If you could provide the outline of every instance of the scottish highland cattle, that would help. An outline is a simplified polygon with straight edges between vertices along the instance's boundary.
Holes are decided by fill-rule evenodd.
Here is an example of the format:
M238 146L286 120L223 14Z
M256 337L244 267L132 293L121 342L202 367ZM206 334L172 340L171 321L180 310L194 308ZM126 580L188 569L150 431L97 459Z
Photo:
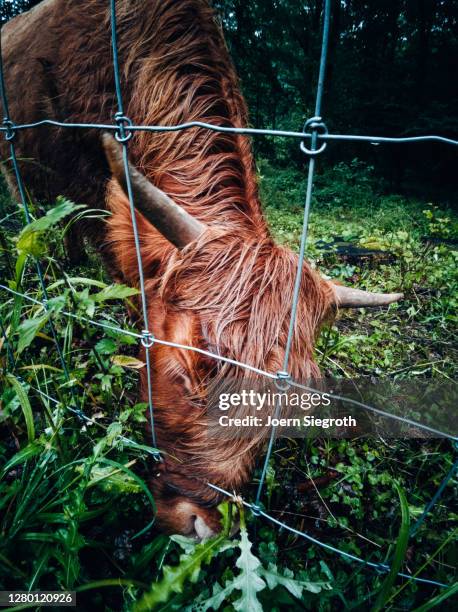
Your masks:
M250 140L243 136L197 129L164 133L135 132L129 144L151 329L157 338L200 347L271 372L281 370L286 343L298 257L290 250L274 243L261 208ZM118 0L117 9L120 66L125 113L134 123L172 125L196 120L223 126L247 126L247 111L216 15L206 0ZM209 481L236 492L248 482L260 445L252 441L208 439L204 426L208 381L241 375L238 367L191 352L154 344L152 349L153 398L158 446L164 451L164 461L152 470L151 485L157 503L158 523L165 531L205 537L218 530L217 493L206 485ZM117 110L110 36L110 16L108 0L45 0L35 8L7 23L2 32L4 72L12 120L17 124L53 118L59 121L112 124ZM99 251L111 273L124 282L136 286L139 280L131 220L117 142L95 129L69 129L50 126L16 131L15 144L25 185L39 202L53 202L58 194L93 208L106 208L112 213L108 221L81 223L73 233L69 248L71 257L79 258L84 240L89 240ZM299 380L319 375L312 348L321 324L339 306L385 305L399 298L399 294L380 295L332 285L304 262L289 373ZM146 399L146 368L141 373L140 401ZM1 142L2 160L8 159L7 142Z

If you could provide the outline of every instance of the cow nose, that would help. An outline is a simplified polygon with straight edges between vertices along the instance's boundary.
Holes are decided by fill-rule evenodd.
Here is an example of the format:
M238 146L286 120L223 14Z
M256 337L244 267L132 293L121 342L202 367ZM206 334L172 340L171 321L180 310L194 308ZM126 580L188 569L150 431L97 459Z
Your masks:
M207 524L202 516L197 516L194 521L194 525L195 537L196 541L203 542L217 535L219 531L214 529ZM228 537L232 537L236 535L239 531L240 527L240 521L234 521L231 525L228 535Z
M176 499L156 499L157 510L156 521L157 526L166 533L173 534L181 534L193 538L197 541L204 541L216 535L221 531L220 514L216 507L206 507L198 504L183 497Z
M197 516L194 521L195 539L201 542L208 540L217 534L205 521L201 516Z

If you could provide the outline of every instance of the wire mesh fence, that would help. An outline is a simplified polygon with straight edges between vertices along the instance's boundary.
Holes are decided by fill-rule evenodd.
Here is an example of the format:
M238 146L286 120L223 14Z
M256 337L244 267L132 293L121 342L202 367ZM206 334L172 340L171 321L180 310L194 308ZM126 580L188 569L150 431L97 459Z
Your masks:
M117 35L116 1L110 0L112 52L117 109L112 124L76 123L50 118L24 124L15 124L9 110L1 54L1 35L0 40L0 85L4 116L0 131L9 144L10 157L26 224L32 221L25 187L16 155L15 137L18 132L45 126L76 130L96 129L111 132L121 145L138 269L143 329L141 333L60 309L59 315L77 320L80 324L97 327L134 338L144 347L147 376L147 400L152 439L150 446L141 446L157 461L161 461L161 452L157 445L154 422L153 381L151 374L151 350L155 344L196 352L210 358L224 362L290 387L297 387L319 393L317 389L303 385L293 379L289 373L291 345L293 341L312 198L316 160L325 150L330 141L355 141L397 144L419 142L437 142L457 146L457 140L436 135L397 138L374 136L330 134L321 116L330 21L330 0L324 0L322 45L314 116L305 122L303 130L299 132L241 127L220 126L198 121L175 125L136 125L125 115L121 83ZM135 132L169 132L189 129L200 129L252 136L272 136L298 139L303 153L308 156L308 173L298 263L292 300L288 335L282 369L278 372L269 372L207 350L157 338L153 335L148 314L148 302L131 179L128 158L129 141ZM252 513L319 546L350 560L383 573L391 571L389 564L371 562L330 545L273 517L263 509L262 499L268 466L274 446L276 427L272 426L254 502L242 502ZM70 368L49 311L49 301L44 272L38 257L34 259L42 298L38 300L5 284L0 284L0 290L6 294L20 298L42 307L44 312L49 314L47 322L66 381L70 383ZM409 419L394 415L359 401L328 392L330 397L414 426L419 429L451 439L458 450L458 438L454 436ZM446 474L436 492L411 530L413 536L434 506L458 467L458 459ZM65 408L83 421L103 427L82 411L72 385L68 385L70 401ZM8 338L7 331L0 320L9 366L13 371L15 367L14 350ZM440 582L403 573L398 573L403 578L442 587L449 586ZM53 404L60 405L61 401L34 387L30 389ZM235 495L210 482L207 486L230 499ZM123 436L123 443L138 446L136 442Z

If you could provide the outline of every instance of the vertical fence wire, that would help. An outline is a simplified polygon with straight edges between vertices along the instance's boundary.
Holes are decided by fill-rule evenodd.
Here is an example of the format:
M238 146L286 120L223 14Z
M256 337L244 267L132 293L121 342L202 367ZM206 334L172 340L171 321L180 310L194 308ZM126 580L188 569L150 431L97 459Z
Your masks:
M294 334L297 312L298 301L306 246L308 234L308 225L313 187L316 154L324 150L323 146L318 150L316 149L318 132L318 126L321 121L320 115L324 88L324 84L328 46L330 21L330 8L331 0L325 0L323 20L323 31L320 61L319 74L316 97L315 110L315 116L307 121L304 127L308 127L312 128L311 150L314 154L310 156L309 163L306 195L298 264L292 302L290 323L283 364L283 371L288 372L289 357Z
M330 0L325 0L323 18L323 31L315 110L315 117L307 121L304 127L310 127L312 131L311 149L309 161L307 185L298 263L292 300L289 328L283 363L283 370L278 373L279 380L283 379L287 385L290 378L289 369L289 358L295 330L298 303L300 290L307 237L312 194L315 165L315 157L317 153L323 151L326 143L318 150L316 150L318 129L321 119L320 115L324 85L329 34L330 16ZM272 425L268 446L260 479L258 485L255 504L255 511L259 506L268 466L272 452L277 429L276 425ZM275 419L279 413L279 406L276 406Z
M3 124L10 129L5 133L5 138L9 143L10 155L21 203L23 207L26 224L31 223L31 217L22 176L17 159L14 140L16 135L9 111L8 101L5 83L3 64L2 43L2 29L0 26L0 96L2 101L4 114ZM48 324L53 340L62 368L65 379L67 383L71 382L69 370L66 361L63 350L60 344L54 324L50 316L47 323ZM39 282L43 296L41 302L43 308L45 312L49 312L48 301L48 296L43 271L39 260L34 257ZM69 385L70 394L76 409L78 409L76 400L72 386Z
M152 441L153 448L157 448L154 420L154 411L152 395L151 357L150 350L154 342L154 338L149 328L147 300L146 296L141 249L133 194L128 159L128 142L132 136L132 132L127 128L131 122L124 114L124 109L121 85L118 50L116 10L116 0L110 0L110 11L111 33L113 63L116 95L118 111L114 117L119 129L115 135L116 139L121 143L124 168L127 188L137 261L141 299L143 321L144 327L141 342L145 350L145 358L147 377L147 386L148 404ZM161 456L158 451L157 458Z

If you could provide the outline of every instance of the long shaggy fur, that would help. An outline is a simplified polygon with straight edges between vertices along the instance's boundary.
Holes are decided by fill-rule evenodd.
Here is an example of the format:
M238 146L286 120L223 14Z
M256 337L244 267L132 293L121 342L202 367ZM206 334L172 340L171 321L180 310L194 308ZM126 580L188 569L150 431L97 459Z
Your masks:
M261 210L249 140L241 136L193 129L178 132L138 136L134 146L134 157L145 174L178 203L211 227L200 240L181 253L172 247L138 214L144 267L154 279L149 285L149 294L159 294L169 322L184 312L198 319L201 332L193 338L198 345L262 369L275 371L281 368L288 330L297 259L291 251L273 243ZM164 2L153 17L160 33L149 48L149 57L140 62L129 112L138 122L170 125L197 120L222 125L247 125L247 113L238 88L236 77L214 17L205 2L187 1L179 4ZM157 411L156 424L160 439L186 464L186 475L221 483L230 488L239 486L247 477L257 445L261 442L259 433L252 441L211 439L207 435L204 403L197 401L209 370L220 379L240 376L243 371L227 364L207 363L200 377L185 392L187 409L172 408L180 420L171 427L172 417L166 407ZM291 355L292 374L302 380L320 374L312 356L315 335L332 301L332 294L306 263L301 286L300 303ZM131 282L137 282L137 268L128 203L118 186L114 185L108 200L113 213L109 233L120 268ZM162 365L172 376L177 349L160 350L167 355ZM142 41L132 49L127 64L135 71L136 59L142 55ZM214 491L198 486L200 499L213 499ZM184 482L177 476L176 488L190 492L190 481ZM153 322L155 315L152 305L150 317ZM198 372L198 363L191 367Z
M179 252L137 213L149 304L149 317L155 336L176 342L198 346L271 372L281 368L286 342L298 256L272 241L260 205L250 143L246 137L194 128L175 132L135 133L129 145L131 161L156 185L209 228L198 241ZM207 0L117 0L119 51L125 112L135 123L170 125L198 120L224 126L247 126L247 112L219 26ZM108 1L104 0L49 0L30 30L25 15L8 25L5 64L7 87L17 81L11 105L14 120L31 121L46 117L87 122L111 122L116 108L110 43ZM190 499L201 507L214 504L218 497L206 484L209 480L229 489L237 489L248 480L261 436L250 441L209 439L205 418L209 383L241 375L241 370L191 352L156 345L153 349L153 392L158 445L166 453L153 484L162 524L173 530L179 528ZM107 229L93 223L82 230L100 249L111 270L127 283L138 284L138 271L128 202L120 187L110 179L97 131L78 132L60 129L45 132L22 132L18 138L18 152L41 161L40 170L23 161L22 169L28 184L39 198L52 198L61 193L79 202L112 210ZM332 302L332 289L305 263L291 359L292 375L304 379L319 373L313 358L314 337ZM28 82L37 99L24 96L23 82ZM140 395L145 400L147 383L143 369ZM18 57L25 58L19 72L16 63ZM173 498L176 510L173 517L170 504ZM207 515L207 523L218 520ZM30 48L32 33L35 47Z

